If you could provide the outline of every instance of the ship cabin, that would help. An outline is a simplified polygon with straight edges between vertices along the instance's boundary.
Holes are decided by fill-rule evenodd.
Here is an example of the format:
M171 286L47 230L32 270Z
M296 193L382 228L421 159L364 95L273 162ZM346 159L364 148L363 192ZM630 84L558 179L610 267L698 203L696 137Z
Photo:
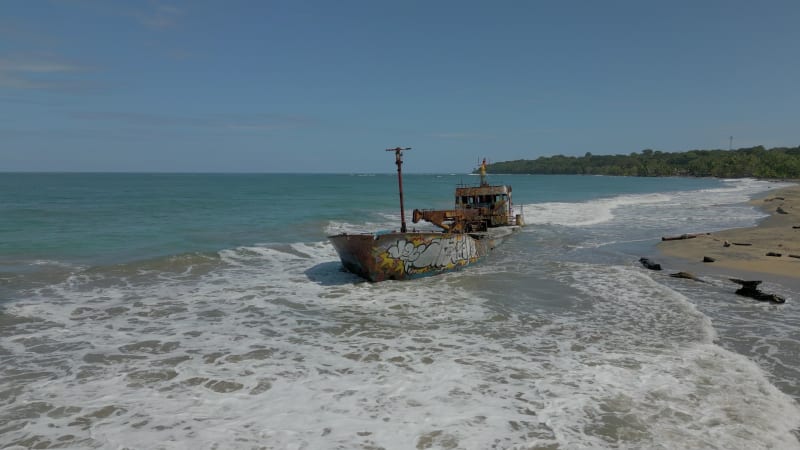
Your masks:
M512 225L513 209L511 199L511 187L503 185L492 186L483 184L477 187L460 187L456 188L455 199L455 210L467 210L473 214L469 215L473 217L474 212L468 210L478 210L478 216L477 221L473 222L471 229Z

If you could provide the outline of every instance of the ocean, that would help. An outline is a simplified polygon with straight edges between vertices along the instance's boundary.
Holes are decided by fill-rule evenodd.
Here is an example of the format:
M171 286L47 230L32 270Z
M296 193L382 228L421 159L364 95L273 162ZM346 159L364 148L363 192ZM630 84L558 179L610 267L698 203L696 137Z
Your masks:
M765 215L745 202L783 184L756 180L566 176L489 175L491 184L512 184L515 208L528 225L480 263L458 272L412 281L368 283L344 271L326 236L344 231L370 231L400 227L396 174L4 174L0 175L0 448L267 449L712 449L800 449L800 294L789 284L766 282L763 289L788 298L782 306L735 296L736 287L721 275L704 276L708 284L668 277L679 265L651 272L637 262L641 256L660 261L656 246L661 236L751 226ZM478 181L470 174L404 175L406 215L414 208L450 208L455 185Z

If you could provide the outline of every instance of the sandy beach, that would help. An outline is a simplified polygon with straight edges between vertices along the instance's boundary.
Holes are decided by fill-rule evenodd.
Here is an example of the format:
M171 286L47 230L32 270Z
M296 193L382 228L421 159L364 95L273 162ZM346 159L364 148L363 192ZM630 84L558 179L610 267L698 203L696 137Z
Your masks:
M683 260L687 271L723 273L755 279L790 281L792 285L800 286L800 184L786 188L771 190L764 195L750 202L770 215L754 227L733 229L710 233L705 233L701 230L686 230L688 239L663 240L657 247L665 256ZM707 257L713 259L713 262L702 262Z

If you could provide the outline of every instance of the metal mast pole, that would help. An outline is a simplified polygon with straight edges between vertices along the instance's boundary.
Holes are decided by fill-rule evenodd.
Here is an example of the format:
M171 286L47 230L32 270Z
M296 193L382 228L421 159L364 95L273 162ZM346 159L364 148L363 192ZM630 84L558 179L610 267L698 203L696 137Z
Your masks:
M400 200L401 222L401 232L404 233L407 231L404 212L403 186L402 185L402 155L404 150L410 150L410 147L403 148L397 147L393 149L386 149L386 151L391 151L395 152L396 158L396 162L398 175L399 193Z

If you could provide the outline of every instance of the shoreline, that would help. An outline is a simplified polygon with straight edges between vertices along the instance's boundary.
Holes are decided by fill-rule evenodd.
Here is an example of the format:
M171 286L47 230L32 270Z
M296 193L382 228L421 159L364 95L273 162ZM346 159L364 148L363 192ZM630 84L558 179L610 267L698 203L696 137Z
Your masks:
M761 220L755 227L730 229L716 232L700 234L688 239L664 240L656 245L658 253L674 262L675 267L682 267L684 271L700 274L713 274L746 279L774 282L791 288L800 292L800 183L788 187L769 190L752 199L749 203L771 215ZM703 262L704 257L714 258L714 262ZM768 252L781 256L767 256Z

